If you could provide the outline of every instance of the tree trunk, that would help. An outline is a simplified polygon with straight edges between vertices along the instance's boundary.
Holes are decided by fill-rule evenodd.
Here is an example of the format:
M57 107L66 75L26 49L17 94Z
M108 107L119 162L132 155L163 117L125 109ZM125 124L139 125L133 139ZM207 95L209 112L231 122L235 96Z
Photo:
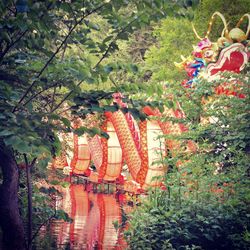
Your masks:
M28 202L28 240L27 245L28 243L27 249L30 250L32 249L32 214L32 190L31 169L32 165L29 165L28 162L26 155L24 155L25 159L26 167L26 180L28 192L27 194Z
M9 250L21 250L25 249L25 236L24 229L21 217L19 212L18 201L18 193L19 179L18 168L12 151L7 148L1 140L0 142L0 166L2 170L3 178L2 185L0 185L0 226L3 232L3 243L4 249Z

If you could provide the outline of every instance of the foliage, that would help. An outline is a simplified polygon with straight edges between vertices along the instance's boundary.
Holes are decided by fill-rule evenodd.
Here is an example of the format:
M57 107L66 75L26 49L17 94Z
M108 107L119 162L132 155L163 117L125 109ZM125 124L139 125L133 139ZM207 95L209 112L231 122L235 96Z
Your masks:
M184 203L182 208L177 210L178 207L173 204L166 209L166 206L159 206L147 211L140 210L140 214L142 214L142 218L132 222L133 233L129 235L131 249L248 249L249 245L249 241L244 237L248 232L249 224L248 220L245 216L248 212L246 208L239 205L233 207L211 204L204 207L204 204L199 203L187 204L189 203Z
M174 15L186 5L184 1L140 0L119 0L105 1L101 0L81 1L56 1L52 0L40 1L17 0L11 1L7 0L0 3L0 144L4 149L9 148L9 152L13 152L14 157L13 161L22 166L25 159L27 164L36 162L36 167L45 168L53 156L60 154L61 144L58 136L59 132L75 132L79 134L88 132L92 135L101 133L99 129L80 128L80 131L74 131L71 125L71 119L65 111L75 105L83 93L88 92L90 97L99 87L108 87L104 90L109 93L110 86L105 85L109 75L114 70L121 70L120 66L105 59L119 49L119 41L128 39L129 35L141 28L168 15ZM36 199L46 202L46 198L35 193ZM133 65L123 66L128 70L134 71L136 67ZM13 171L7 176L2 177L9 180L13 177ZM0 160L0 169L7 168ZM97 108L94 112L101 112L94 104L92 109ZM96 103L92 96L90 103ZM89 89L94 91L89 93Z
M198 81L193 88L184 88L169 84L165 91L172 96L176 96L186 115L182 122L189 127L189 131L177 137L166 136L166 139L170 139L180 143L180 148L175 152L170 153L164 160L164 164L168 165L168 172L165 178L166 191L158 190L152 190L144 203L130 218L130 227L127 236L131 249L248 249L250 244L248 235L250 230L249 217L250 212L249 201L249 148L250 144L249 129L249 72L241 75L225 74L218 80L211 82L204 80ZM214 95L215 87L225 83L231 83L236 80L238 85L235 96L231 95ZM186 140L192 140L196 142L198 147L196 153L187 153L185 146ZM239 94L244 94L246 98L239 98Z
M108 59L116 65L113 69L109 77L111 83L115 86L119 86L127 83L132 84L143 83L149 80L150 72L144 72L143 67L145 63L145 53L149 47L155 43L155 38L152 34L153 30L151 26L147 26L135 32L128 39L128 41L119 41L119 51L115 52L116 53Z
M12 147L17 153L17 160L22 161L22 154L27 154L30 158L39 157L41 163L49 160L50 154L55 155L60 151L60 143L56 133L60 130L70 132L70 121L60 115L55 115L62 106L65 101L85 90L80 87L93 84L97 85L106 81L108 76L115 68L120 69L117 65L104 62L107 57L118 49L118 40L128 40L129 34L153 21L156 21L172 11L178 11L182 6L182 2L171 2L167 4L161 1L97 1L75 1L71 3L67 1L3 1L0 6L1 18L0 22L1 34L0 40L1 48L0 60L1 102L1 131L0 135L6 145ZM126 9L128 5L130 12Z
M64 221L71 222L72 220L67 213L62 210L57 210L56 205L59 199L62 199L62 196L58 189L60 186L64 187L65 183L58 181L53 183L51 180L50 186L42 177L46 178L46 174L42 171L38 169L33 175L33 184L32 197L33 223L32 227L33 231L33 239L35 238L42 227L48 225L50 221L55 219ZM21 215L24 222L27 223L28 211L28 205L27 192L26 179L25 175L22 171L20 175L19 193L19 197L22 208L21 211ZM43 183L43 186L40 184Z
M145 69L152 71L152 81L179 81L184 78L184 74L179 72L173 63L175 60L176 62L180 61L180 55L187 56L188 51L191 51L192 47L191 45L195 43L195 39L192 33L192 29L190 21L186 19L166 18L155 28L154 33L157 39L157 43L149 48L145 56Z

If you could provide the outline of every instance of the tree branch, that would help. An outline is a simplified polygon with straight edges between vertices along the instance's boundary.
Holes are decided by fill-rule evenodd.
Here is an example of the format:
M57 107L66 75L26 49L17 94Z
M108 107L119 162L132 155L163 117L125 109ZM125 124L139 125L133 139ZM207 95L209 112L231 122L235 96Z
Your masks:
M109 78L115 87L118 88L118 86L112 76L111 77L111 74Z
M52 219L56 216L56 208L54 211L54 214L52 215L46 220L42 223L33 235L31 239L31 243L33 241L38 234L41 228L44 226Z
M43 73L48 66L55 57L66 42L67 40L78 25L87 17L93 13L97 12L100 9L105 5L107 4L105 3L94 9L92 10L86 14L82 16L80 20L75 23L67 35L61 43L60 45L49 59L45 64L38 74L37 74L36 78L39 78ZM21 103L30 91L34 86L36 84L36 80L35 79L27 89L23 95L18 102L18 103L14 108L12 112L14 113L16 111L17 107L17 105L21 104Z
M20 41L20 40L28 31L28 29L27 29L12 43L8 45L10 46L7 46L3 53L0 56L0 62L2 61L4 57L8 52L16 43ZM52 5L52 3L49 3L47 7L47 10L50 10L50 8ZM13 5L15 8L15 9L17 13L16 7L13 1L11 1ZM45 16L43 15L40 17L42 18Z
M32 243L32 223L33 225L32 216L33 211L32 196L32 179L30 170L33 165L35 164L36 158L34 158L31 164L29 164L26 153L25 155L24 153L25 164L26 166L26 180L28 192L27 191L28 207L28 249L31 250L32 246L31 241Z
M56 86L60 83L56 83L56 84L49 86L43 89L32 96L22 105L25 106L31 101L34 99L40 94L51 88L57 87Z
M141 15L136 18L135 18L122 28L121 29L116 35L112 41L110 43L107 49L103 54L99 61L96 64L93 69L97 68L100 64L107 56L109 52L109 51L114 43L119 37L119 35L123 33L133 22L137 21L142 14Z
M1 80L11 83L15 83L24 84L24 81L19 78L18 76L9 74L5 72L0 70L0 80Z
M51 105L51 111L53 109L55 98L56 91L56 87L54 87L52 98Z
M107 49L101 58L93 68L94 69L100 65L100 64L108 54L109 51L112 46L112 43L116 41L121 33L123 33L131 24L137 20L138 20L138 19L142 14L140 16L134 19L121 29L114 38L112 42L109 45ZM56 107L51 110L51 113L58 109L68 98L73 92L73 90L71 90L61 101L57 106L56 104ZM84 80L80 81L77 85L77 86L81 86L80 85L83 81Z
M68 2L68 5L70 9L73 16L75 22L77 22L77 19L75 14L71 6L71 4L72 3Z
M8 52L16 43L20 41L23 36L29 31L27 30L25 30L18 38L7 46L1 54L0 57L0 62L2 61L4 57Z
M6 8L13 14L16 15L16 12L14 11L9 7Z
M67 100L69 96L73 93L73 90L72 90L66 95L65 96L62 100L61 100L59 104L58 104L52 109L50 113L52 113L60 107L64 102L65 101ZM83 83L83 80L81 80L76 86L78 87L79 86Z
M58 113L58 115L60 115L71 109L71 107L70 107L66 109L61 111L61 112Z

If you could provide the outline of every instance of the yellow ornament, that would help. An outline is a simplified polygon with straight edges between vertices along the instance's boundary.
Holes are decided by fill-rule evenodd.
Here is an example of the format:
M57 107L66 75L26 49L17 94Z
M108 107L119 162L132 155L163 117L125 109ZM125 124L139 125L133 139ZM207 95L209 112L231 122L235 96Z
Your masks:
M247 37L245 33L239 28L233 28L229 33L229 37L234 41L241 42L248 39L247 38Z
M183 70L185 68L186 64L190 63L191 61L192 63L193 58L189 56L190 57L184 57L182 54L181 56L182 62L176 63L178 62L174 62L174 64L179 70Z

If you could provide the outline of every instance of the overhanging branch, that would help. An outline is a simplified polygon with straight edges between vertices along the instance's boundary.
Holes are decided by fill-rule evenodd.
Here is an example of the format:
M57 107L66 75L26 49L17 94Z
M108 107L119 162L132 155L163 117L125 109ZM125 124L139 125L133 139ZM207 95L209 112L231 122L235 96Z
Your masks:
M113 39L110 43L108 47L104 53L103 54L99 61L97 62L93 69L97 68L100 64L107 56L111 48L114 43L119 37L119 35L126 31L126 29L130 26L132 26L130 25L139 19L139 18L142 14L140 15L139 16L135 18L122 28L120 30Z
M81 16L80 20L75 23L67 35L56 50L53 54L45 64L38 74L37 74L36 78L27 89L23 95L20 99L15 107L14 107L12 112L14 113L16 110L18 105L21 104L24 99L28 94L34 86L36 84L36 80L40 77L48 66L58 53L66 42L72 33L78 25L82 23L82 22L85 18L101 9L107 3L105 3L94 9L90 11L82 17Z
M120 34L121 34L133 23L138 20L138 19L142 14L141 15L131 21L126 25L122 28L121 29L116 35L112 41L109 45L107 49L102 56L95 66L92 68L94 69L98 67L102 61L106 58L108 54L110 49L111 49L113 43L118 39ZM61 101L59 104L54 107L51 111L51 113L58 109L69 97L73 92L73 90L71 90ZM83 80L82 80L75 86L80 86L83 82Z

